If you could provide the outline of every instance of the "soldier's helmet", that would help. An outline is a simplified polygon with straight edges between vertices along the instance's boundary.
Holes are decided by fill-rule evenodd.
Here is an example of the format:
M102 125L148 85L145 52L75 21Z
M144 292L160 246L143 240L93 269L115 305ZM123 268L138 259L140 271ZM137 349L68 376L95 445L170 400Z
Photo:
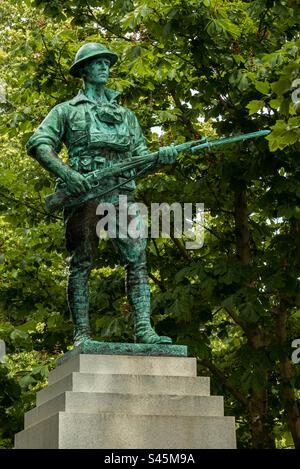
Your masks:
M92 59L99 57L107 58L110 62L110 66L116 63L118 59L118 55L108 49L103 45L99 43L92 42L85 44L80 48L76 54L74 62L69 70L70 74L76 77L80 77L80 71L84 63Z

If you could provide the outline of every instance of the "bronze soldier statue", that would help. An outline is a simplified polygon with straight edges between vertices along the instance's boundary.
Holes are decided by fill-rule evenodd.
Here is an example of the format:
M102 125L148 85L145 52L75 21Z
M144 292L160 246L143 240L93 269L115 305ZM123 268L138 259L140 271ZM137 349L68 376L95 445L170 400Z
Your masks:
M142 156L146 159L149 152L141 129L135 114L117 103L118 92L106 88L110 67L117 62L118 56L99 43L86 43L78 51L69 72L74 76L83 78L83 87L75 97L69 101L59 104L53 108L27 143L28 154L35 158L44 168L56 176L65 185L70 194L79 196L91 189L90 183L85 176L98 169L107 168L114 164L133 157ZM91 342L89 310L88 280L97 252L99 239L96 232L96 227L99 217L95 213L100 200L94 199L75 207L64 209L64 218L66 237L66 245L69 255L69 272L67 292L68 303L74 324L74 344L78 345ZM173 341L168 337L158 335L150 324L150 292L146 264L146 238L117 237L113 241L122 256L126 270L126 280L127 296L133 312L135 328L135 341L148 344L169 344ZM126 183L126 177L119 177L113 182L119 187L105 199L117 204L119 194L127 195L129 202L134 203L133 192L136 185L132 177ZM160 149L158 163L173 163L177 155L176 149L171 146ZM58 156L63 144L68 148L68 164L64 163Z

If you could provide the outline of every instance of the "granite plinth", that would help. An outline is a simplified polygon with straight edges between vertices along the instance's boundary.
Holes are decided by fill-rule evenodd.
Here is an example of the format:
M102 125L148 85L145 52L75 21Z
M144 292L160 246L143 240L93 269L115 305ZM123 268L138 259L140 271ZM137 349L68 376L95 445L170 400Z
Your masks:
M60 363L49 375L49 385L37 393L37 406L25 414L25 429L15 435L15 449L98 449L157 449L236 448L234 417L224 417L223 397L210 395L210 381L208 377L200 377L196 375L196 359L187 357L159 356L77 354Z

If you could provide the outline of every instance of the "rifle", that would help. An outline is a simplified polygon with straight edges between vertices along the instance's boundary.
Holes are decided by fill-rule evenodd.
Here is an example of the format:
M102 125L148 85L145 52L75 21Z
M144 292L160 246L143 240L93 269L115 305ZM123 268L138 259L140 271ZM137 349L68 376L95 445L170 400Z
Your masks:
M92 188L89 192L74 196L68 192L66 184L62 184L60 189L46 197L45 200L47 209L52 212L64 208L68 208L78 206L90 200L102 197L150 170L158 163L159 151L156 151L145 156L139 157L133 157L115 165L99 170L94 171L86 175L86 179L90 182ZM205 148L246 140L269 134L271 130L262 130L260 131L208 141L205 137L198 140L194 140L173 146L178 152L187 151L194 153ZM124 173L134 169L139 171L134 176L119 184L103 189L107 184L107 178L123 176Z

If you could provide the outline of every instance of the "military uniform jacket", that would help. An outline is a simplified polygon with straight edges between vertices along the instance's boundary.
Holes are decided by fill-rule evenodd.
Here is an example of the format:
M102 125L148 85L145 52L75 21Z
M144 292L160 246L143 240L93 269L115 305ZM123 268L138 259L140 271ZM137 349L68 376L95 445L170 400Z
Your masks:
M78 95L71 100L60 104L53 108L29 140L27 144L28 155L34 156L37 147L42 144L48 145L58 154L61 150L64 143L67 147L70 167L83 174L104 167L108 167L116 162L136 156L142 156L149 153L140 125L134 113L128 109L118 105L116 98L120 93L106 88L105 93L107 103L99 104L85 96L84 92L81 90ZM123 190L128 190L132 191L135 187L135 181L130 181L122 186ZM116 183L125 182L125 178L118 178ZM125 177L132 176L132 172Z

